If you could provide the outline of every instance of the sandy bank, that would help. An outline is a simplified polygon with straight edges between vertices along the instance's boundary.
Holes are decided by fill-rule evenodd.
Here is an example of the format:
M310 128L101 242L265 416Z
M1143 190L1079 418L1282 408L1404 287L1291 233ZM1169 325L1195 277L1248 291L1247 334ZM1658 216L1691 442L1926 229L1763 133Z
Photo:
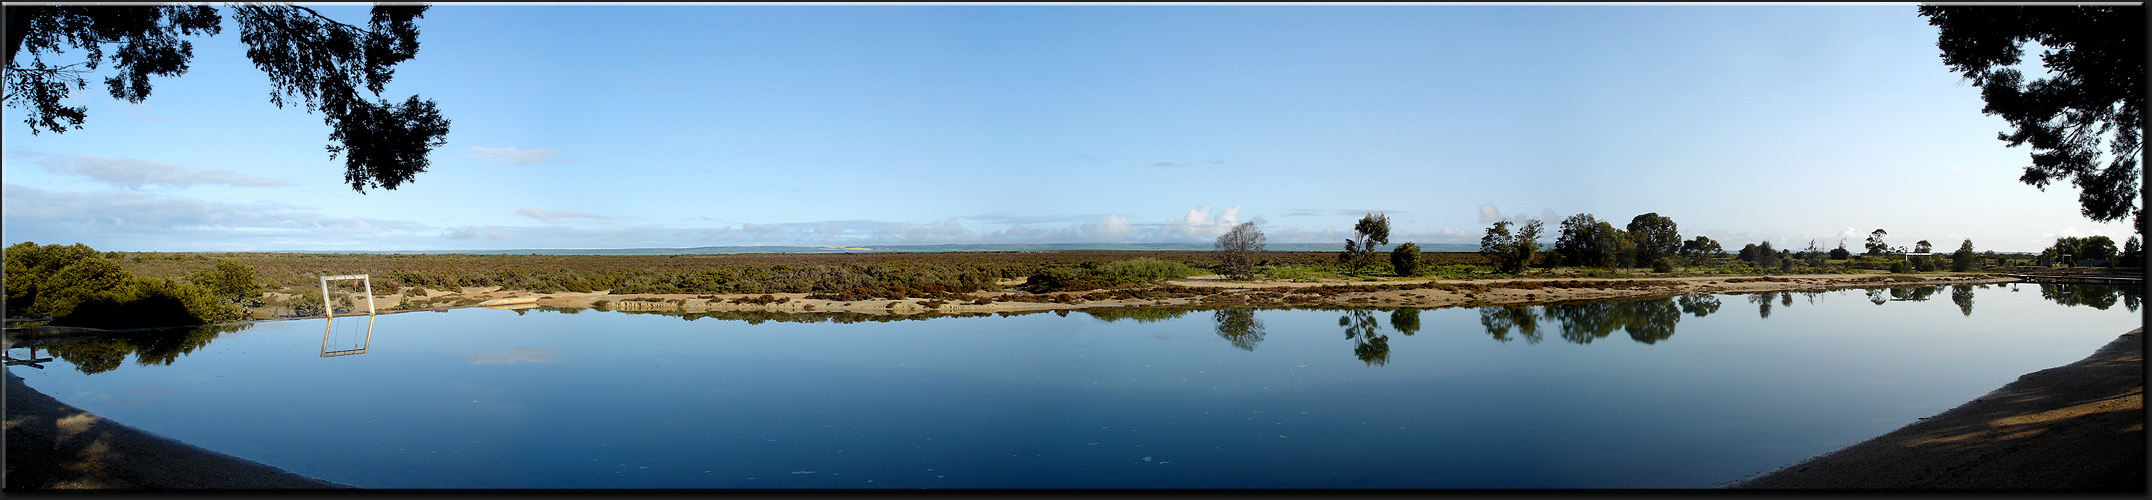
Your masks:
M101 418L28 388L11 370L6 373L5 404L6 459L4 488L9 491L53 489L248 489L345 488L349 486L299 475L268 465L197 447Z
M1809 489L2058 489L2145 492L2146 459L2142 327L2125 334L2081 361L2028 374L2001 388L1952 409L1875 438L1732 485L1736 488Z
M388 295L377 299L383 313L470 307L515 308L542 307L690 313L722 311L762 311L786 313L943 314L1018 312L1106 307L1438 307L1542 304L1629 298L1649 298L1696 294L1827 290L1853 287L1990 284L2017 281L2014 277L1990 274L1894 274L1864 273L1807 275L1597 278L1395 279L1233 282L1214 275L1169 281L1150 289L1158 291L1175 290L1145 298L1126 297L1126 291L1098 290L1036 294L1012 290L1020 280L1004 282L1011 290L962 294L955 297L855 300L810 299L807 293L739 294L614 294L607 291L580 293L470 288L451 293L435 293L410 302L402 295ZM391 304L424 304L403 310Z

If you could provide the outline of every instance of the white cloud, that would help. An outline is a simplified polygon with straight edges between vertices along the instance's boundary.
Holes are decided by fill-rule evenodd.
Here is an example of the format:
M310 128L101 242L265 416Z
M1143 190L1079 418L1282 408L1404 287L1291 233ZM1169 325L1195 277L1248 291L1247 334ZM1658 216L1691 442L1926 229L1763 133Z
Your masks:
M1105 238L1111 240L1125 237L1134 233L1135 229L1126 218L1115 215L1106 215L1095 222L1082 224L1078 227L1077 236L1082 237L1092 237Z
M492 229L482 229L476 226L466 226L462 228L442 234L443 238L454 240L505 239L507 236L504 232Z
M1170 239L1194 239L1205 240L1214 238L1226 232L1239 223L1237 217L1241 207L1237 205L1221 211L1215 219L1210 216L1211 205L1202 205L1188 211L1184 218L1176 219L1169 217L1167 223L1160 228L1163 237Z
M510 162L517 165L524 165L553 162L567 162L553 157L561 151L552 149L533 149L525 150L509 147L471 147L467 150L481 160L492 162Z
M600 216L576 211L564 210L546 210L526 207L516 210L515 214L533 218L551 224L560 224L560 219L569 218L601 218Z
M1501 214L1497 207L1491 203L1487 203L1479 206L1479 215L1478 222L1483 223L1491 223L1499 221L1503 219Z
M220 184L248 187L289 186L290 182L277 179L250 177L231 170L215 169L187 169L171 164L127 158L112 158L92 156L73 156L31 153L38 158L35 162L52 172L79 176L95 181L119 187L138 189L146 185L163 185L177 187L186 187L198 184Z
M306 207L272 203L237 203L123 190L92 192L57 192L10 184L0 184L0 205L9 239L84 242L103 249L114 240L145 250L179 250L203 248L214 240L232 242L221 246L235 250L297 249L288 245L320 246L323 242L349 243L392 234L433 234L439 230L418 222L327 216Z

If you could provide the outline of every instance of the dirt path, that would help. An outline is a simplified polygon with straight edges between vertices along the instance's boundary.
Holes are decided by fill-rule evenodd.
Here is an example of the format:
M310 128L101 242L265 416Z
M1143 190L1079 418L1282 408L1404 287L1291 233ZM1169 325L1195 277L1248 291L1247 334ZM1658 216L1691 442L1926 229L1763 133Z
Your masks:
M1974 400L1884 435L1731 486L1736 488L1911 489L2059 489L2146 492L2146 459L2142 328L2125 334L2082 361L2032 373Z

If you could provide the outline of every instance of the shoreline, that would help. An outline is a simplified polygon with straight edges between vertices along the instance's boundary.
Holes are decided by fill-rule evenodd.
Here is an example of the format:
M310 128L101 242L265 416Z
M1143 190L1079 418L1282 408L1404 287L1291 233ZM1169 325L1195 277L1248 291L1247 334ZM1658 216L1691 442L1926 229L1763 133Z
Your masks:
M2082 361L2029 374L1982 397L1884 435L1754 477L1737 480L1728 488L2086 488L2143 490L2142 328L2124 334ZM101 418L31 389L9 369L6 374L7 491L86 488L185 489L353 488L194 446ZM1563 278L1479 280L1397 280L1375 284L1415 286L1324 295L1322 301L1275 304L1294 307L1430 307L1537 304L1709 293L1759 293L1860 287L1995 284L2018 280L1990 275L1924 276L1904 281L1887 275L1801 275L1773 277L1610 278ZM1244 293L1283 294L1273 289L1336 286L1340 283L1223 283L1209 287L1227 289L1201 298L1242 295L1234 302L1177 297L1178 305L1151 300L1098 301L1089 303L999 302L975 307L1003 307L997 311L1174 306L1269 306ZM465 307L587 307L600 300L653 297L668 301L686 294L553 294L549 299L530 292L487 290L480 294L497 294ZM2134 422L2133 455L2104 448L2087 456L2082 446L2038 444L2085 441L2083 414L2109 421ZM719 304L720 310L763 310L777 312L869 312L891 314L934 312L986 312L926 308L916 302L896 307L856 304L838 309L806 308L806 298L797 304ZM2136 458L2133 475L2115 479L2096 473L2087 484L2086 465L2119 455ZM1939 429L1960 432L1951 447L1893 446L1910 435L1931 435ZM1615 287L1529 287L1529 283L1609 283L1655 280L1677 283ZM2038 465L2075 474L2023 476L1996 473ZM1434 288L1417 286L1524 282L1527 286ZM1990 421L2009 422L2005 431L1977 431L1968 426ZM2088 400L2064 396L2086 391L2108 394ZM1936 463L1948 463L1954 474L1935 475ZM2063 483L2004 482L2026 477ZM1204 284L1200 277L1179 281L1183 287ZM1993 449L1965 458L1965 448ZM903 300L858 301L881 304L919 300ZM683 301L630 303L686 305ZM2064 459L2074 467L2052 465Z
M2142 327L2123 334L2080 361L2027 374L2004 386L1958 406L1871 439L1727 485L1734 489L2051 489L2132 492L2146 492Z
M401 304L407 300L450 301L450 305L395 309L393 305L378 309L378 314L445 310L477 307L515 309L543 307L643 312L676 312L759 311L779 313L854 313L896 315L935 313L960 314L1070 310L1106 307L1179 307L1202 308L1266 307L1422 308L1537 305L1617 299L1642 299L1697 294L1735 294L1833 290L1845 288L2003 284L2022 281L2011 275L1987 273L1931 273L1911 274L1859 273L1758 276L1621 277L1617 278L1559 277L1523 277L1458 280L1435 278L1352 280L1231 282L1213 274L1136 287L1063 292L1031 293L1013 290L897 299L837 300L808 298L809 293L738 294L567 292L544 293L481 286L412 298L397 293L378 297L379 304ZM256 318L270 321L324 318L315 315ZM1012 288L1023 280L1008 280L999 284ZM363 316L363 312L338 313L338 317Z

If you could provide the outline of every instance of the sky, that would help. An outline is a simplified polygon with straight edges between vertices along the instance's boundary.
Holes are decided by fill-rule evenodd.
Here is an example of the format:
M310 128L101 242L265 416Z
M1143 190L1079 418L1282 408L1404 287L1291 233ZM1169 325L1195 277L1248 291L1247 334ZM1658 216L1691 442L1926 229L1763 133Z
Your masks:
M6 243L83 243L104 251L399 251L1018 243L1208 243L1237 223L1254 222L1271 243L1340 243L1367 212L1387 214L1394 242L1477 244L1493 220L1546 220L1551 243L1560 219L1583 212L1619 226L1648 211L1673 219L1684 238L1707 235L1731 250L1763 240L1778 248L1860 246L1871 230L1886 229L1890 244L2038 252L2060 236L2131 236L2126 222L2099 224L2079 216L2076 190L2065 182L2043 191L2017 181L2030 155L1995 138L2008 124L1980 113L1979 90L1940 62L1935 31L1911 4L1809 5L555 5L437 4L423 16L417 57L399 66L382 99L432 98L453 124L429 169L397 190L352 191L325 150L329 130L318 115L269 103L269 80L247 60L229 9L221 35L193 37L195 58L185 76L159 79L142 105L111 99L97 76L68 102L89 107L84 130L33 134L15 107L0 117L0 232ZM367 7L322 5L324 14L360 25Z

